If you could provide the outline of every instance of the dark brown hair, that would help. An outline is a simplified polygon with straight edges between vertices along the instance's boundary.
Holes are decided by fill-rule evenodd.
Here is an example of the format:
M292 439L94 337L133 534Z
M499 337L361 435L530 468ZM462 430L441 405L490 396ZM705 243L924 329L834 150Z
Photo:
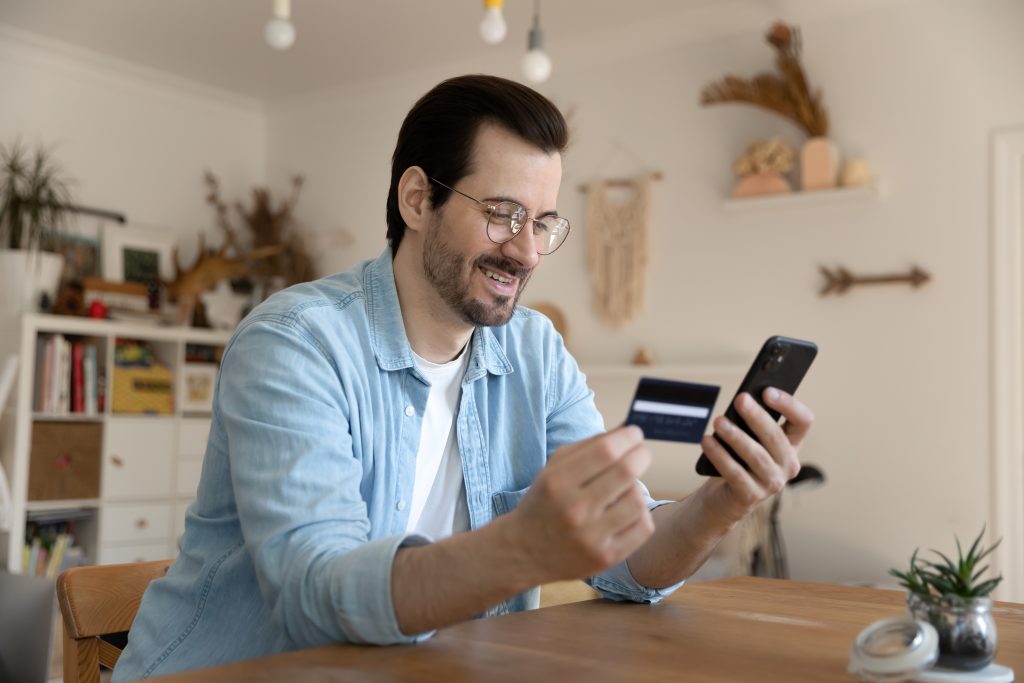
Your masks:
M515 81L488 75L469 75L449 79L432 88L410 110L401 127L392 159L391 183L387 203L387 238L393 253L397 252L406 228L398 207L398 184L403 173L412 166L419 166L430 176L452 187L470 172L473 147L479 129L484 122L500 125L546 153L563 152L568 145L568 129L564 117L552 102L536 91ZM434 207L442 206L452 192L432 182L430 200Z

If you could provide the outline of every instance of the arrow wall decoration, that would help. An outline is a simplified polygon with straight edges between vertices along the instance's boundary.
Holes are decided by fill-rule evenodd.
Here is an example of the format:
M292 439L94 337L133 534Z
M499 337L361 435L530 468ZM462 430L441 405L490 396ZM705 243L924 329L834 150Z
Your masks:
M887 284L907 284L916 289L931 279L931 275L915 265L908 274L898 274L875 276L855 276L842 266L831 270L823 266L819 269L826 279L826 283L819 292L820 297L835 293L837 295L843 294L852 287L862 285Z

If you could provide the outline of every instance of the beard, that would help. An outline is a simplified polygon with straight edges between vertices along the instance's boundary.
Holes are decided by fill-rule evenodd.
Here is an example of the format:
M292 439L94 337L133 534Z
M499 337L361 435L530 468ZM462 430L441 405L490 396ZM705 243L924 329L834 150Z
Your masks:
M521 267L507 258L485 254L479 256L470 263L463 254L442 238L443 226L438 221L431 225L424 241L423 258L423 268L427 279L444 302L465 321L474 326L501 326L508 322L532 273L531 269ZM469 292L472 275L481 267L510 274L520 280L514 296L496 296L489 302L471 298Z

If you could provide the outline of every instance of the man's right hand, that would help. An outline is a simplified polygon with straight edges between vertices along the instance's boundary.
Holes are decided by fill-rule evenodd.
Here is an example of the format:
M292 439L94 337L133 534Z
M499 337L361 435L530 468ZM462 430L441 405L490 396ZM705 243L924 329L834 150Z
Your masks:
M516 543L526 551L532 566L539 571L538 583L589 577L623 561L653 534L654 523L637 480L650 465L651 455L644 445L642 431L634 426L626 426L559 449L536 478L519 504L507 519Z

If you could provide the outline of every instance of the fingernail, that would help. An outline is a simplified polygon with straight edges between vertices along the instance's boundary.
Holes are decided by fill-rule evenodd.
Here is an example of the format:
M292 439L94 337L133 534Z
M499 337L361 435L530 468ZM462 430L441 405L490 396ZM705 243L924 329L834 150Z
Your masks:
M728 419L723 417L719 424L719 428L723 431L731 431L734 427L733 423Z
M643 438L644 435L642 430L639 426L635 425L631 425L627 428L631 436L639 440Z
M775 388L771 387L767 389L766 394L768 400L774 401L778 400L780 396L779 391Z

